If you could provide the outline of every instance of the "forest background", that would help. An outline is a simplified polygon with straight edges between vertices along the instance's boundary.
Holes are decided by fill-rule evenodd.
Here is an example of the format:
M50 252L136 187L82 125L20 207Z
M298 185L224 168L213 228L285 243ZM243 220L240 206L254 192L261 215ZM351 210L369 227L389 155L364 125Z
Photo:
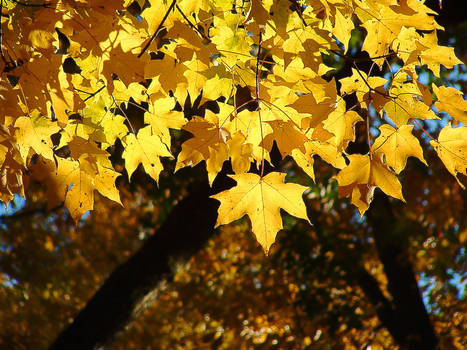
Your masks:
M463 189L467 164L467 107L463 96L466 88L467 25L460 1L403 1L160 1L2 1L0 107L1 200L8 206L0 220L0 347L7 349L91 349L103 346L110 349L270 349L463 349L467 347L466 290L467 195ZM235 188L252 195L245 204L238 197ZM262 190L268 186L283 194L277 198ZM265 204L258 218L254 212L262 199ZM246 213L248 217L226 226Z

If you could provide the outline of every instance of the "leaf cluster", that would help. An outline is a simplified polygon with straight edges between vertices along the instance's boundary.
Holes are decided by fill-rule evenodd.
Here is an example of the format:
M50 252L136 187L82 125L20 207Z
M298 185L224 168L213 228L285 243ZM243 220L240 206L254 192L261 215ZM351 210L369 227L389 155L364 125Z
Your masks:
M419 134L413 134L414 125L427 137L449 172L461 182L458 175L467 173L467 130L465 126L453 127L467 121L467 103L457 88L424 83L417 73L423 65L439 78L441 66L450 69L461 62L450 48L438 44L437 31L444 29L434 19L435 13L418 0L396 1L355 0L351 1L207 1L111 0L102 1L58 0L54 2L18 2L2 1L0 81L0 200L7 205L17 194L24 196L26 187L33 180L46 185L50 208L63 201L76 221L94 205L94 191L120 204L120 198L115 179L124 171L130 180L139 163L156 182L164 168L161 158L176 159L175 170L205 161L210 185L230 159L237 186L213 197L221 202L218 225L226 224L247 214L259 242L267 253L281 227L280 207L298 218L308 219L302 197L307 187L297 184L284 184L284 173L265 173L265 164L271 161L269 154L276 146L283 158L288 156L314 180L313 162L316 155L336 169L340 196L348 197L362 215L369 207L376 187L392 197L405 201L398 175L406 168L407 157L415 157L426 164ZM356 141L355 125L365 122L367 148L365 154L351 154L349 144ZM342 59L353 66L351 74L341 78L332 78L334 71L325 58L331 56ZM440 112L450 116L436 139L423 128L423 121L440 119ZM352 33L357 31L364 36L359 59L349 50ZM170 130L183 130L192 136L177 150ZM130 106L143 110L145 119L136 124L124 111ZM123 167L109 159L120 149ZM378 137L370 130L379 127Z

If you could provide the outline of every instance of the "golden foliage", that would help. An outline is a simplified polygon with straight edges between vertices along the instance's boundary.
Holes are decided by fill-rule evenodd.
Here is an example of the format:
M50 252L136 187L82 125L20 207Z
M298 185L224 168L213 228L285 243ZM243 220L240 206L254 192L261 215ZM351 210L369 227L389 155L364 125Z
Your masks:
M119 173L110 162L108 150L121 142L125 167L129 179L140 163L156 182L163 168L160 157L173 157L170 129L189 131L194 137L185 141L178 156L176 169L205 161L211 185L226 160L232 159L236 179L244 179L252 161L261 175L257 183L262 185L264 167L275 142L283 158L290 155L314 179L313 156L318 155L341 171L336 177L342 194L349 197L363 215L370 204L375 185L393 197L403 200L401 187L397 176L405 167L407 157L416 157L425 162L419 142L412 133L411 121L440 118L431 108L433 91L437 111L449 113L456 122L466 122L466 104L457 88L420 83L416 70L424 64L439 78L441 65L448 69L461 62L450 48L438 45L437 31L443 28L436 23L433 12L420 1L306 1L302 7L285 5L275 1L161 1L58 1L41 6L25 6L20 2L10 2L2 9L0 102L2 135L0 157L2 176L0 200L6 204L17 194L23 195L34 165L46 164L51 177L34 177L50 187L51 202L63 201L76 220L93 207L94 190L118 202L115 180ZM452 129L448 126L431 143L453 176L466 171L465 128ZM370 57L366 60L391 73L385 77L372 69L364 72L353 57L347 56L353 30L366 31L362 48ZM352 74L337 81L329 79L332 69L322 58L329 53L354 63ZM367 120L368 155L347 154L349 142L355 141L355 124L363 120ZM187 121L182 114L196 99L219 106L219 112L193 110L197 116ZM147 110L143 120L134 128L122 108L131 105ZM259 217L250 216L256 235L261 238L265 231L277 231L281 225L260 229ZM354 93L361 112L353 111L356 106L347 106L344 97ZM232 201L233 189L218 196L223 206ZM380 126L381 134L373 143L369 128L374 125ZM297 195L288 192L291 186L282 186L277 190L283 198ZM261 242L267 251L276 233L271 232ZM248 205L266 208L273 203L262 203L259 196ZM234 219L221 210L218 223L226 223ZM393 58L404 62L400 69L390 65ZM270 220L280 223L280 215L277 209Z

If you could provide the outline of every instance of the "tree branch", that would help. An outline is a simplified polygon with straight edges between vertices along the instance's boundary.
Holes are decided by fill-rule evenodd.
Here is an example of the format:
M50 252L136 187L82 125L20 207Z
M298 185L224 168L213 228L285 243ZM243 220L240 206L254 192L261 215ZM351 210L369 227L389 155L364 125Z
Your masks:
M176 3L176 0L173 0L167 11L164 16L159 25L152 36L148 42L144 47L141 52L137 57L140 58L148 48L153 41L156 37L162 27L170 12L172 10Z

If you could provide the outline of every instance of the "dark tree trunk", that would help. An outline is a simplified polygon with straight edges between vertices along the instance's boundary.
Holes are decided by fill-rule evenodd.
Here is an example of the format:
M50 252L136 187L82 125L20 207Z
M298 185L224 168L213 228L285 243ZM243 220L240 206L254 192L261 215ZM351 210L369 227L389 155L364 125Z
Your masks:
M61 332L50 348L54 350L62 349L73 350L99 349L110 343L116 334L120 331L155 299L163 286L171 281L180 265L186 263L213 236L219 202L209 198L213 191L206 185L196 192L188 196L176 205L164 223L129 260L117 267L110 275L102 286L79 313L71 324ZM226 187L229 183L225 181L220 187Z
M208 197L214 192L206 185L180 202L172 211L166 221L156 233L147 240L140 250L127 261L115 269L105 282L75 319L58 337L49 349L54 350L60 349L81 350L102 348L111 342L117 333L127 325L158 296L160 288L172 280L179 266L187 262L214 235L214 227L217 215L218 202ZM434 350L438 348L438 342L420 294L414 272L405 248L406 239L400 238L408 233L399 229L408 227L400 225L394 215L388 198L377 195L368 214L368 222L373 227L376 246L388 280L388 288L393 300L388 300L382 292L376 280L361 266L354 264L352 274L374 307L383 326L387 329L401 349L413 350L417 349ZM217 181L216 192L228 188L231 184L224 176L222 181Z
M388 289L392 297L392 308L388 307L387 303L381 303L382 294L375 299L380 302L375 305L381 322L389 331L397 343L402 349L413 350L421 349L428 350L434 350L439 348L438 340L431 323L420 292L407 249L407 238L411 233L414 225L402 218L398 218L394 215L393 208L387 196L378 193L375 197L367 216L369 223L372 227L376 247L388 281ZM371 283L362 279L363 284L367 282L367 286L360 284L368 297L373 303L371 290Z

